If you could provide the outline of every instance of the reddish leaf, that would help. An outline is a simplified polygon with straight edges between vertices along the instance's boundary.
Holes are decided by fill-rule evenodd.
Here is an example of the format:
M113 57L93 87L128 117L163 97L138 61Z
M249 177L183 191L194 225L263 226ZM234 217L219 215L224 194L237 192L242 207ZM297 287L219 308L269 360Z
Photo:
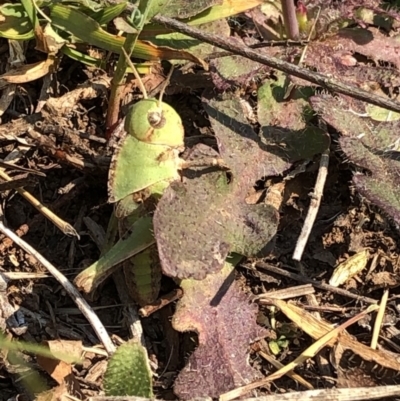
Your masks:
M215 398L225 392L254 380L257 378L257 373L248 363L248 347L250 342L267 333L256 324L257 308L255 304L251 304L248 297L233 280L233 266L226 262L224 268L217 273L209 276L201 282L189 279L183 280L181 284L184 291L184 297L178 303L176 312L173 318L173 327L179 331L197 331L199 338L199 346L190 357L185 368L179 374L175 382L174 391L180 399L188 399L205 396Z
M153 222L163 272L171 277L203 279L207 274L220 270L228 253L233 252L248 256L255 255L264 249L276 232L278 220L278 212L272 207L264 204L248 205L245 201L247 193L257 180L265 176L279 174L290 166L289 162L274 153L280 149L263 145L249 124L245 121L239 100L234 99L220 102L216 101L205 102L205 107L217 136L221 156L231 169L233 179L229 180L224 172L219 171L188 177L182 182L175 182L166 190L158 205ZM202 147L197 147L193 155L201 152Z
M400 121L382 122L376 122L370 118L357 116L365 112L365 106L361 102L342 97L338 100L326 95L312 98L312 104L325 120L344 135L339 139L340 146L349 160L356 165L361 167L370 173L365 175L358 173L354 175L353 180L358 191L388 215L400 227L400 155L397 149L399 139Z

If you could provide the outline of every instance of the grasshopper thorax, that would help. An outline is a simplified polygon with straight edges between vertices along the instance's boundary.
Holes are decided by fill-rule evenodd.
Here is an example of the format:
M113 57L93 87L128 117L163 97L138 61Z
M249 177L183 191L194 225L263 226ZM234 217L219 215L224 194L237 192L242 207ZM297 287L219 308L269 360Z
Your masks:
M184 138L184 130L180 116L172 107L165 103L154 99L144 99L133 105L126 116L125 125L125 129L128 134L143 142L154 144L165 145L172 147L182 147Z

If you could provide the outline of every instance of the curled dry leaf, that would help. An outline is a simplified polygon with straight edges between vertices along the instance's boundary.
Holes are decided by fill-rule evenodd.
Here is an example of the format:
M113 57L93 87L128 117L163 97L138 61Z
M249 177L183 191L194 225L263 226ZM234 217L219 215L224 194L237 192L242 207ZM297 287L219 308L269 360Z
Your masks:
M5 87L8 84L19 84L33 81L38 79L46 75L50 72L51 68L54 64L55 60L53 56L50 56L45 60L37 63L25 65L9 71L6 73L0 76L0 89Z
M368 346L358 341L345 330L339 337L339 343L342 349L349 350L354 357L349 361L344 360L344 362L354 364L360 358L367 364L371 363L376 373L380 372L384 377L384 372L388 371L392 372L389 377L393 375L393 371L397 374L400 369L400 364L394 357L389 357L387 352L377 349L372 349ZM320 338L327 333L335 328L325 320L320 320L315 317L309 312L304 310L297 306L281 300L273 300L274 304L293 322L306 333L316 340ZM334 346L336 342L332 341L327 345ZM337 363L337 359L334 363Z

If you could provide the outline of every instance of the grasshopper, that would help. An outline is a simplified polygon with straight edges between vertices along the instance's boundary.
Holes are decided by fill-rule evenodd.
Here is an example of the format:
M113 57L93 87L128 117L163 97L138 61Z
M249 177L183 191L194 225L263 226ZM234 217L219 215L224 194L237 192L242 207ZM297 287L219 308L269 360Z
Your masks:
M91 292L111 273L114 266L122 264L130 295L140 306L156 300L160 288L161 270L155 242L151 232L151 220L148 216L153 212L158 201L171 182L180 178L180 171L185 168L217 166L227 169L222 159L213 159L196 162L187 162L178 155L184 150L184 128L179 114L170 106L162 101L162 95L172 73L171 69L160 95L159 99L148 99L146 91L135 68L127 55L123 50L127 61L139 82L144 98L132 106L125 119L123 132L112 158L109 173L108 185L109 203L115 203L114 211L109 223L106 245L99 260L87 268L76 277L75 282L80 289L87 293ZM119 229L120 240L116 244L112 244Z
M116 149L112 158L109 174L108 187L109 201L115 204L114 214L118 221L120 236L124 236L129 229L139 218L154 211L157 201L170 183L180 177L179 173L183 160L178 156L184 149L184 128L179 114L170 106L161 101L163 89L159 100L147 98L146 92L142 89L144 98L131 107L125 119L124 128L125 134ZM131 297L140 305L144 305L153 301L158 297L161 275L156 245L153 245L123 262L123 269ZM169 76L166 81L168 84Z

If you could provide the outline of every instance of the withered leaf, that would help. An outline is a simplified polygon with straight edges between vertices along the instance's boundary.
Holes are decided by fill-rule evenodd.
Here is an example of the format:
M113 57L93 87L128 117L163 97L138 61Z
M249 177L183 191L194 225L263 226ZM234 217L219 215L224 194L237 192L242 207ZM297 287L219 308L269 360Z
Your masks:
M365 110L362 103L345 97L334 99L326 94L311 98L313 106L329 124L336 128L343 135L338 139L341 148L350 162L366 170L367 174L355 173L353 177L353 182L359 192L384 212L399 226L400 222L400 154L398 150L400 121L377 122L368 117L360 116Z
M197 331L199 339L199 346L190 357L185 367L180 373L175 381L174 390L180 399L189 399L206 396L216 398L221 394L234 388L245 384L257 378L257 373L247 362L248 347L250 343L267 332L256 324L257 305L250 303L248 297L234 280L233 267L230 263L225 263L224 268L217 273L208 275L202 282L191 279L186 279L181 282L184 293L183 297L179 302L172 322L175 329L179 331Z

